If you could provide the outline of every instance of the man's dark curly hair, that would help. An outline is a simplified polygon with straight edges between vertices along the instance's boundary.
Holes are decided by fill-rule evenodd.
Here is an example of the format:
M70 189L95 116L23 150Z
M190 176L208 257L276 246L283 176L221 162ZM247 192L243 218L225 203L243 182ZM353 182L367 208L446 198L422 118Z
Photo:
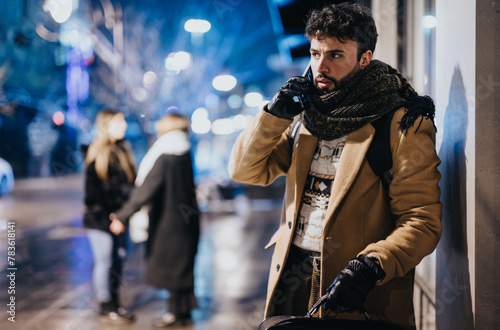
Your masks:
M329 37L335 37L342 42L348 38L358 43L358 61L362 54L369 50L374 51L378 36L375 23L370 10L367 8L357 4L343 3L326 6L322 9L315 10L311 12L308 18L306 26L306 37L310 40L314 38L320 40Z

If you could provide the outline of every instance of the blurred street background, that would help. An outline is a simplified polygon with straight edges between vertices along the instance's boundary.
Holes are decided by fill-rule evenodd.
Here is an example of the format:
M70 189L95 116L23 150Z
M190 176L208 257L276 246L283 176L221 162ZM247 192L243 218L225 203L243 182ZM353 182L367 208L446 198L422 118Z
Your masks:
M194 316L194 329L256 329L263 315L270 252L263 248L278 226L284 182L280 179L268 187L250 187L230 181L227 172L228 157L236 137L290 76L301 75L309 62L309 44L303 35L308 11L338 0L4 0L0 1L0 306L0 329L109 329L95 317L91 284L92 257L81 219L83 210L83 160L81 148L90 143L96 134L95 115L102 108L111 108L124 112L128 125L126 139L130 142L138 165L155 139L154 122L173 106L192 121L190 129L198 201L202 212L202 234L196 264L196 292L200 305ZM500 191L500 148L494 147L499 135L500 69L500 11L498 2L481 0L354 0L372 10L379 35L374 57L396 68L405 75L419 94L432 96L436 106L436 147L442 162L440 166L443 209L443 235L435 252L417 266L414 298L417 330L499 328L500 269L493 261L500 249ZM123 303L138 315L137 322L122 329L148 329L150 320L164 313L167 293L144 285L143 245L130 243L123 286ZM11 275L9 257L15 257L15 279ZM16 323L7 320L14 307ZM15 241L15 254L8 248Z
M96 113L103 108L114 108L125 113L128 124L126 139L130 141L138 163L154 140L154 121L162 117L169 107L177 107L181 113L191 119L192 140L194 148L196 176L199 183L210 176L212 180L227 180L227 158L235 138L254 116L263 102L270 99L288 77L302 73L308 62L308 44L302 34L305 17L310 9L329 1L314 1L308 4L298 2L294 11L296 22L285 31L279 8L281 1L252 0L179 1L147 0L18 0L0 2L0 156L12 165L16 177L43 177L82 172L81 145L90 144L95 134L94 122Z
M138 164L155 138L154 123L171 107L177 107L181 113L191 119L191 134L198 199L202 212L202 233L196 264L196 293L200 306L193 315L195 329L255 329L262 320L270 253L263 248L278 226L283 186L281 179L267 189L239 185L228 179L227 160L234 140L256 113L263 102L270 99L289 76L302 74L308 62L308 45L302 34L305 17L311 8L321 6L330 1L217 0L213 1L113 0L17 0L0 2L0 285L0 300L4 306L14 295L8 290L11 280L15 287L15 323L8 320L9 305L0 319L0 329L104 329L110 326L96 318L91 282L92 256L82 223L83 203L83 159L81 147L90 143L96 134L94 123L97 112L104 108L114 108L124 113L128 124L126 139L130 141ZM121 293L123 304L137 314L138 321L122 329L148 329L151 320L165 312L167 292L144 285L143 245L130 243ZM15 281L10 277L8 247L15 237Z

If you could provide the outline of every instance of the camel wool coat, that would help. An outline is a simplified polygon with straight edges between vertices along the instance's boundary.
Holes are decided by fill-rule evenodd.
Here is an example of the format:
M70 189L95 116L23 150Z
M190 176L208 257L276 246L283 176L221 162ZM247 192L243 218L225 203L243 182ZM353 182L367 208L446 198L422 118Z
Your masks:
M375 133L374 126L368 124L348 134L334 181L328 206L322 238L320 294L323 295L340 271L345 268L349 260L363 254L375 254L387 276L369 293L364 306L372 319L388 321L411 329L415 327L413 308L413 270L418 263L435 249L441 234L441 211L438 166L440 162L435 149L435 129L430 118L419 117L405 135L398 127L405 112L403 108L396 111L391 124L391 149L393 160L392 174L393 178L388 194L380 179L372 170L367 161L366 154ZM293 154L288 137L292 120L278 118L261 109L252 123L248 125L238 138L230 155L229 170L231 178L239 182L257 185L269 185L279 176L286 175L286 189L280 226L265 248L274 247L268 283L265 317L270 317L270 306L286 298L276 289L284 267L293 239L297 217L305 183L318 140L301 124L298 141ZM359 313L340 313L337 318L364 319ZM320 316L324 317L332 313L321 309Z

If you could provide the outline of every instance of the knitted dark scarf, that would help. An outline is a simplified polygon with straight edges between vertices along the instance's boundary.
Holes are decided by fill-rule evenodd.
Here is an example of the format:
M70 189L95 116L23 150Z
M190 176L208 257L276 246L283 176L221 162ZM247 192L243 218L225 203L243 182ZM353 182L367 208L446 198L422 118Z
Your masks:
M349 133L392 111L405 107L407 110L400 123L400 129L406 134L419 115L429 118L433 121L435 109L432 99L427 96L418 96L405 77L394 68L378 60L372 60L368 66L355 74L342 88L323 95L313 93L301 116L301 120L309 132L320 139L327 140L332 140Z

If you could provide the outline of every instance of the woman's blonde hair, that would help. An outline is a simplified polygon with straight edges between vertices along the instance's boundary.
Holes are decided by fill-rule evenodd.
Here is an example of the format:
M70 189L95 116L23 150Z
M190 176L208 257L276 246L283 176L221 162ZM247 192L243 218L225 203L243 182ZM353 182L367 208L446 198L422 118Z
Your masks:
M135 179L135 164L131 149L128 143L123 143L123 148L116 148L109 138L108 127L111 120L113 118L121 113L117 111L108 109L104 109L99 112L96 117L97 135L93 142L89 146L85 161L86 166L95 161L95 167L97 175L102 181L107 182L108 180L108 170L110 163L115 166L119 164L113 164L113 159L110 157L112 152L116 154L120 165L126 173L129 183L132 183Z
M188 131L189 125L189 120L185 117L179 114L169 114L156 121L155 125L155 129L158 137L171 131L177 130Z

